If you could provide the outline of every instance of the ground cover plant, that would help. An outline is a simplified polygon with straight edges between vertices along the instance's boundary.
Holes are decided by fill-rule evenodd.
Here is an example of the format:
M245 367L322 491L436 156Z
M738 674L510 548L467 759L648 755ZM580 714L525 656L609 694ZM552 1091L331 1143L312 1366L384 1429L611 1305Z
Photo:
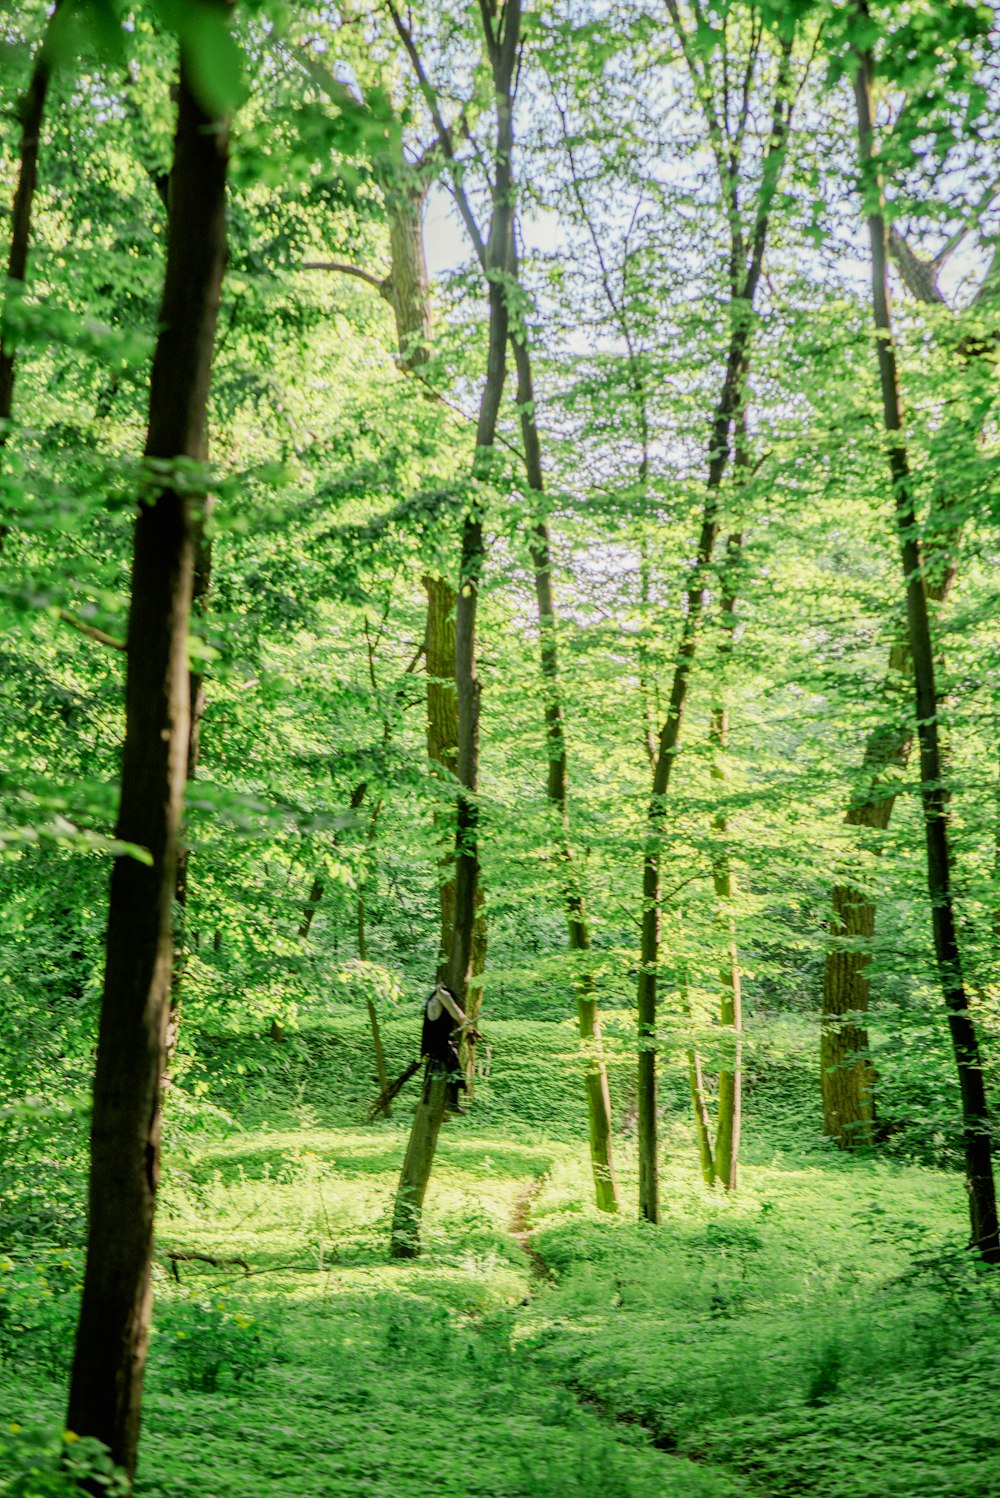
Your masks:
M0 1495L470 1494L1000 1495L994 1443L1000 1234L993 1163L998 1062L997 530L998 72L993 8L970 0L480 0L287 5L286 0L29 0L0 14L0 230L7 269L0 308Z
M306 1055L285 1098L258 1099L228 1121L208 1115L177 1127L162 1191L141 1494L209 1495L394 1493L543 1494L869 1494L873 1470L889 1492L967 1495L1000 1490L1000 1468L982 1407L997 1395L991 1373L997 1290L961 1251L962 1208L951 1171L877 1158L842 1160L828 1144L807 1143L776 1107L787 1079L751 1091L757 1145L736 1198L705 1188L696 1166L682 1091L672 1103L666 1129L679 1161L665 1172L664 1221L657 1230L595 1209L582 1147L509 1108L505 1128L465 1120L449 1124L419 1260L389 1259L389 1219L404 1123L329 1123L354 1103L338 1096L331 1071L311 1104L295 1103L297 1085L317 1075ZM81 1263L74 1252L23 1248L0 1278L6 1492L49 1492L21 1475L32 1467L51 1472L38 1448L57 1437ZM581 1105L554 1026L534 1023L541 1095ZM619 1146L625 1190L636 1190L637 1150L625 1137ZM441 1402L462 1412L461 1438L441 1441ZM356 1020L348 1036L361 1045L366 1029ZM207 1047L219 1065L219 1037Z

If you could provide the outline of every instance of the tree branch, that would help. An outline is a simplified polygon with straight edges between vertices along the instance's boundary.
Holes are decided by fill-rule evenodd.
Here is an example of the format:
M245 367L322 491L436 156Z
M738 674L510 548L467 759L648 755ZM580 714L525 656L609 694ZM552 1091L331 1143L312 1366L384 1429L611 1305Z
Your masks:
M454 197L481 264L485 268L487 261L487 247L463 186L456 156L453 131L445 122L436 90L429 80L410 28L403 20L393 0L387 0L387 9L409 59L421 93L427 106L438 134L438 141L449 165Z
M965 222L945 243L934 257L931 263L936 271L940 271L969 234L977 228L983 215L1000 194L1000 182L993 182L984 191L979 200L968 216Z
M335 261L312 261L301 263L299 270L316 270L337 273L355 277L376 289L384 299L391 302L392 298L391 283L391 273L381 278L377 275L353 264Z
M125 652L126 648L125 642L110 635L100 629L85 622L66 610L60 610L58 615L59 619L85 636L112 649Z

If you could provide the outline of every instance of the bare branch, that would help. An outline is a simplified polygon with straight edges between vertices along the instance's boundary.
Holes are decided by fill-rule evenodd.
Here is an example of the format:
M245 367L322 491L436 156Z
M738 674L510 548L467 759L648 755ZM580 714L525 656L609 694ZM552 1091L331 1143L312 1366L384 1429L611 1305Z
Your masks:
M993 182L984 191L979 200L968 216L965 222L945 243L934 257L931 263L936 272L940 271L970 233L974 232L979 226L982 216L1000 195L1000 182Z

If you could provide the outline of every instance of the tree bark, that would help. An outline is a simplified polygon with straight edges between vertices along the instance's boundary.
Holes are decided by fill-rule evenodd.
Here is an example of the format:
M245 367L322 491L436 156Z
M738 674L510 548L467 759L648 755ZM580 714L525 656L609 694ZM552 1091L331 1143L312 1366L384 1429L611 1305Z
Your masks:
M126 727L117 836L149 850L151 865L123 856L116 860L111 878L106 965L93 1101L87 1257L67 1416L69 1430L103 1441L130 1476L135 1470L150 1311L153 1220L160 1165L160 1095L169 1008L178 835L187 758L190 705L186 650L194 561L190 503L183 489L173 489L162 467L182 457L203 463L207 457L207 408L215 332L226 257L226 184L228 141L226 121L207 115L192 90L187 58L182 52L163 300L151 378L146 454L159 487L141 501L135 532L126 681Z
M179 1037L182 993L186 965L188 884L190 847L182 836L178 850L175 897L178 916L174 936L174 958L171 985L171 1000L166 1049L166 1073L170 1070ZM211 578L212 544L207 528L210 512L210 500L206 495L198 512L192 514L194 566L192 584L191 617L202 621L205 617ZM195 780L200 760L201 730L205 704L204 673L200 665L190 667L188 676L189 722L186 779L189 783Z
M701 1173L706 1186L713 1186L716 1179L716 1167L712 1152L710 1118L706 1098L703 1072L700 1054L695 1048L688 1048L689 1082Z
M966 1165L973 1247L989 1263L1000 1263L1000 1246L988 1110L977 1033L970 1013L964 985L953 902L947 800L939 738L935 662L921 545L915 516L888 291L888 235L875 148L873 94L874 65L870 51L859 54L855 82L860 154L872 259L872 300L884 424L906 593L908 641L913 663L917 737L920 753L921 795L926 839L928 888L936 957L961 1089ZM857 0L856 13L867 24L865 0Z
M389 296L394 314L401 367L408 371L416 370L428 362L432 333L432 316L423 232L423 216L426 191L404 164L393 172L384 187L389 229L391 268L388 284Z

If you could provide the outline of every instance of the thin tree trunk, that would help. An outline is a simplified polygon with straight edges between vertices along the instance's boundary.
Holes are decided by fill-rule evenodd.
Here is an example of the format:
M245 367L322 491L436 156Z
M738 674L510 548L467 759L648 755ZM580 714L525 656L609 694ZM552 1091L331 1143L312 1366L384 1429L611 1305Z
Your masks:
M468 1003L475 935L479 873L478 803L479 685L476 667L476 631L478 596L483 557L483 534L478 490L490 476L501 400L505 381L509 320L505 282L513 262L513 202L512 179L514 74L520 47L521 0L507 0L500 31L495 36L484 12L485 39L494 81L497 112L497 131L491 222L486 257L489 286L489 340L486 379L480 403L470 501L463 528L459 582L455 613L456 646L455 673L458 713L455 911L447 981L463 1009ZM443 1078L430 1084L417 1107L395 1201L390 1251L394 1257L414 1257L419 1251L421 1213L445 1105L445 1084ZM393 21L413 56L411 35L394 9Z
M546 523L540 518L532 529L529 542L533 565L540 632L541 671L545 695L547 766L547 794L558 820L557 833L562 870L563 898L570 950L580 959L574 975L579 1031L583 1043L590 1152L597 1208L616 1213L620 1207L612 1144L613 1132L610 1096L595 982L585 962L590 948L590 934L584 897L574 865L569 825L567 755L558 659L557 622L552 585L550 540ZM523 329L511 339L518 379L517 402L519 407L528 486L539 498L545 493L530 355Z
M410 372L419 371L429 360L433 334L433 318L424 242L423 218L426 189L413 181L413 170L406 163L389 174L385 190L390 244L391 270L386 287L394 315L401 368ZM446 579L428 574L423 581L428 600L425 644L427 679L427 744L429 757L453 777L457 766L458 712L454 680L456 591ZM455 901L455 877L450 847L439 857L440 938L438 976L443 979L451 946ZM477 908L473 947L472 977L480 978L485 970L488 935L482 886L477 889ZM475 1017L481 1005L481 987L475 986L470 993L471 1015Z
M731 1035L733 1063L720 1067L718 1081L718 1106L714 1174L727 1190L736 1190L742 1114L742 985L733 906L737 886L726 844L728 825L724 810L715 817L716 846L712 861L717 924L724 936L726 956L720 971L720 1023ZM742 535L733 533L728 539L726 551L726 580L722 603L724 636L719 652L723 668L732 654L736 603L736 575L742 547ZM726 777L725 759L729 741L729 717L723 680L711 715L710 738L713 748L712 778L721 786ZM746 425L744 412L740 412L736 462L745 462Z
M688 1060L689 1082L701 1173L706 1185L713 1186L716 1179L716 1167L712 1151L710 1118L706 1098L703 1072L700 1054L695 1048L689 1048L687 1054Z
M855 80L860 156L867 197L866 214L871 245L873 310L884 422L906 592L908 636L913 665L917 736L920 753L921 791L927 849L927 872L935 950L957 1067L962 1100L966 1167L973 1245L986 1261L1000 1264L1000 1245L987 1102L977 1034L970 1014L963 979L953 902L947 804L939 739L935 663L923 563L913 501L888 291L888 239L874 139L873 83L874 69L870 51L860 54ZM867 25L867 7L862 0L855 6L859 19Z
M369 996L366 1002L372 1035L380 1092L380 1096L387 1092L389 1084L378 1017L374 1003ZM367 870L366 866L357 899L357 943L359 960L367 963L366 908L365 890ZM369 849L373 846L381 804L381 799L375 803L369 822L367 841ZM387 1101L382 1109L386 1117L391 1117L391 1107Z
M875 897L857 870L845 869L831 890L830 942L825 957L822 994L820 1061L824 1132L843 1149L870 1146L874 1141L874 1069L871 1063L866 1019L870 994L869 970L877 909ZM908 764L915 731L903 704L912 687L912 660L905 621L901 621L891 648L882 695L888 708L897 707L890 720L876 726L868 736L861 765L861 791L844 816L845 824L878 834L887 831L895 804L897 778ZM956 576L960 520L942 524L936 537L923 548L927 599L938 605L945 603ZM937 519L946 521L954 500L937 493L935 505ZM872 848L876 857L881 851L881 840ZM926 278L912 285L926 287ZM940 295L923 299L941 302Z
M165 1073L169 1073L176 1049L180 1029L182 992L186 966L187 934L188 875L190 851L187 841L182 837L178 850L175 897L178 915L174 935L174 959L171 984L171 1002L168 1026ZM206 528L209 520L210 501L207 495L201 503L200 513L192 514L194 562L191 605L191 619L204 620L211 578L212 544ZM205 705L204 673L199 665L189 669L188 685L189 699L189 727L186 776L188 784L195 780L200 760L201 728Z
M299 939L307 939L312 923L322 899L325 889L322 879L317 873L314 877L304 905L297 932ZM367 782L361 782L352 792L349 805L352 811L358 810L362 803L367 792ZM335 846L338 841L338 835L334 833L331 840Z
M116 859L111 879L106 966L94 1088L87 1256L66 1423L76 1434L100 1439L131 1476L135 1469L151 1300L153 1220L160 1165L160 1095L169 1008L178 836L188 747L189 693L186 646L195 552L189 504L185 493L168 487L141 504L136 525L126 681L126 727L117 836L149 850L151 865L126 856ZM151 378L146 456L166 463L182 457L204 463L207 456L207 407L216 324L226 257L226 181L228 137L225 121L207 116L194 94L182 49L163 303Z
M5 294L5 306L11 296L11 282L22 287L26 279L34 197L37 189L39 152L46 100L54 63L52 41L53 25L61 0L57 0L46 26L46 30L37 52L29 84L18 110L21 128L19 173L11 212L11 233L7 274L8 285ZM16 349L5 314L0 325L0 447L6 443L12 414L16 366Z
M317 874L313 879L304 907L297 933L302 940L308 937L313 920L324 893L324 883Z
M736 265L743 260L742 240L734 232L731 281L735 289L729 308L731 330L723 385L712 422L708 453L708 469L703 516L691 582L684 595L683 621L667 712L659 735L647 821L643 862L641 939L637 991L638 1081L639 1215L655 1224L659 1219L657 1094L656 1066L657 974L660 951L660 862L671 773L680 744L680 736L717 534L719 490L728 465L732 424L743 403L748 354L752 337L755 298L762 272L771 211L785 157L792 106L789 96L791 40L785 40L782 49L773 98L771 128L745 271L741 285ZM676 26L681 26L675 4L667 0Z

